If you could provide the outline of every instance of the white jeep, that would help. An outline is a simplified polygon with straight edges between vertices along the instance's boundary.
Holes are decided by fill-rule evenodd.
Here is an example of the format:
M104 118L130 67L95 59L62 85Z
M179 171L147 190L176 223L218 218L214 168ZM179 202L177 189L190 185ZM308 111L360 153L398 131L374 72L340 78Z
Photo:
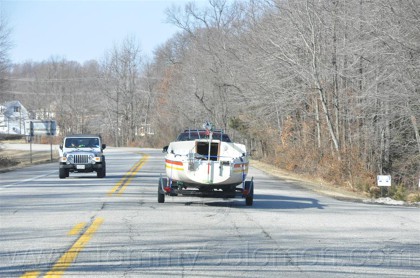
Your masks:
M62 179L69 177L69 172L96 172L98 178L104 178L106 175L106 168L105 157L102 152L106 148L106 144L102 144L102 138L98 135L72 135L64 138L63 143L60 147L59 170L59 178Z

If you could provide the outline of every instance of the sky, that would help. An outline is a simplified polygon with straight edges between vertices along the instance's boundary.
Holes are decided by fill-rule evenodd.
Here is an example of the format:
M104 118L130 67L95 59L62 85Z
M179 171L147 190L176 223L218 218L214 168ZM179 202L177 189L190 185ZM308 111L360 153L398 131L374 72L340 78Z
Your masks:
M112 49L114 45L119 44L127 37L133 37L138 41L143 54L152 59L154 49L165 42L180 30L173 25L166 23L165 9L174 5L183 7L189 0L121 0L80 0L76 1L64 0L0 0L0 7L6 18L8 24L12 29L11 38L13 46L10 52L11 63L22 63L27 61L38 62L44 61L54 57L83 63L91 59L100 60L104 57L106 51ZM205 0L194 0L202 3Z

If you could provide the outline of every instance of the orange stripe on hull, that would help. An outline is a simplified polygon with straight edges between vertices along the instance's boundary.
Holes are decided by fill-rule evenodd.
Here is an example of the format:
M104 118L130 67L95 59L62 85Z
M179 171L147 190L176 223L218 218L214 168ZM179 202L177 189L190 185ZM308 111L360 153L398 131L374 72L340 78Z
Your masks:
M165 161L166 163L176 165L183 166L183 163L179 161L174 161L166 159Z
M166 164L166 168L169 169L171 169L171 171L182 171L184 170L183 165L183 163L179 161L176 161L165 159Z

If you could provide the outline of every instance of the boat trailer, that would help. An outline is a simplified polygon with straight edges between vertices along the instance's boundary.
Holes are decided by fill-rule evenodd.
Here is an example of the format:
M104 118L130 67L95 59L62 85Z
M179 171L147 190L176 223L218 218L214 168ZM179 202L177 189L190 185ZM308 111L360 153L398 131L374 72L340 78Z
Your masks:
M158 203L165 203L165 196L192 196L196 197L219 198L227 199L236 198L244 198L246 206L253 206L254 190L254 183L253 178L249 181L242 181L242 187L236 187L230 190L224 190L215 188L211 188L211 186L206 187L202 190L198 189L188 189L188 186L178 181L173 181L170 179L161 175L159 179L158 190Z

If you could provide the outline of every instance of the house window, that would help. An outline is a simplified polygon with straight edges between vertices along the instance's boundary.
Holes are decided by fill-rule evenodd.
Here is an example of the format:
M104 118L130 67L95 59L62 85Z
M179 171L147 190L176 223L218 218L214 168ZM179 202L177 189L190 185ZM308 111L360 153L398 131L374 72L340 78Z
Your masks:
M21 110L19 106L15 106L14 108L14 112L20 112Z

